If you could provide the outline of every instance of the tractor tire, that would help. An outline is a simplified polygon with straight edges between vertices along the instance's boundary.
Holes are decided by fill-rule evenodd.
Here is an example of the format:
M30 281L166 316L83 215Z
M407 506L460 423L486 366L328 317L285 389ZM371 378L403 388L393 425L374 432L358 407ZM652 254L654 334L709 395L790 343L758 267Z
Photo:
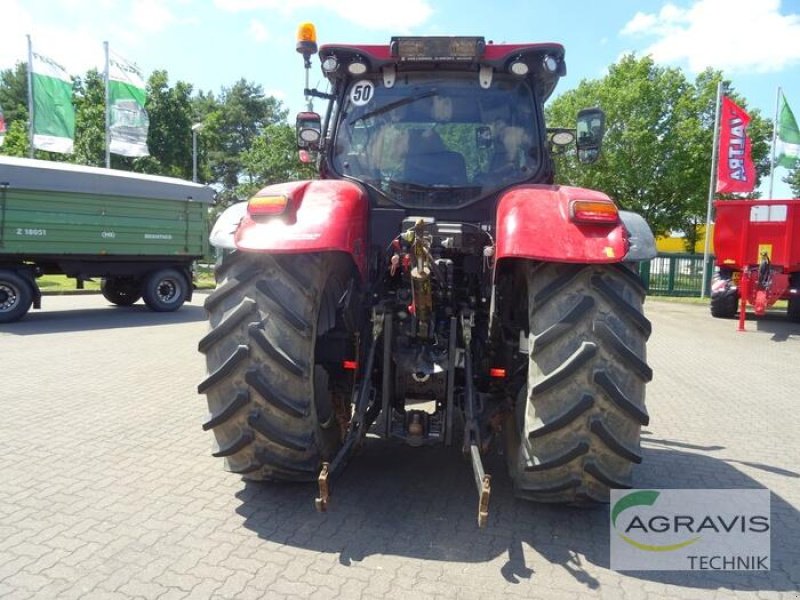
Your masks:
M322 461L330 461L341 445L340 428L330 389L329 373L314 360L319 338L334 327L337 320L337 305L353 278L352 263L346 256L332 253L288 255L273 255L235 252L223 258L216 270L218 286L204 301L210 320L210 332L198 342L200 352L205 354L208 374L198 387L198 392L206 395L210 413L202 429L213 431L216 441L212 455L225 458L225 469L253 480L310 481L317 478Z
M118 306L130 306L139 300L142 296L141 290L142 286L140 281L130 279L116 278L104 278L101 282L101 292L105 299Z
M189 294L189 282L186 276L177 269L171 268L166 268L151 273L146 277L142 291L142 296L147 306L152 310L158 312L173 312L182 306Z
M34 290L31 283L24 277L12 271L0 270L0 323L6 323L16 321L20 319L27 314L33 302L34 296Z
M731 319L735 317L737 313L739 304L739 295L737 290L728 290L712 295L710 299L710 311L712 316L716 318Z
M644 405L645 384L652 379L652 371L646 361L646 342L651 332L651 325L642 310L645 292L638 275L623 265L579 265L530 262L524 265L528 292L529 350L527 383L520 389L512 424L507 429L511 436L507 458L516 496L528 500L585 505L609 501L609 488L631 488L633 463L641 463L640 429L650 421Z

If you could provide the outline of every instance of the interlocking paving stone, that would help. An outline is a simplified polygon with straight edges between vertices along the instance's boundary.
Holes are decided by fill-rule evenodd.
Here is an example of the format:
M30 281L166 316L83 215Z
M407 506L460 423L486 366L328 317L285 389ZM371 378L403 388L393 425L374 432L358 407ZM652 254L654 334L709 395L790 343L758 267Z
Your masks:
M720 597L799 598L800 560L800 324L787 323L782 315L747 321L747 333L737 333L735 322L710 318L706 307L648 299L646 310L654 325L647 355L655 376L646 393L651 422L643 433L644 462L634 472L637 487L767 487L773 492L772 572L766 573L619 573L609 570L607 509L580 511L514 500L501 455L486 459L493 481L489 529L475 528L476 501L472 474L459 449L412 448L369 442L337 482L328 514L313 511L314 485L251 484L223 471L221 461L210 456L211 435L199 428L207 408L194 389L204 375L203 359L195 347L207 328L202 304L204 293L175 313L152 313L143 306L112 308L101 296L47 296L42 311L33 311L21 322L0 326L3 419L0 428L0 598L157 598L161 600L224 598L500 598L678 598L684 600Z

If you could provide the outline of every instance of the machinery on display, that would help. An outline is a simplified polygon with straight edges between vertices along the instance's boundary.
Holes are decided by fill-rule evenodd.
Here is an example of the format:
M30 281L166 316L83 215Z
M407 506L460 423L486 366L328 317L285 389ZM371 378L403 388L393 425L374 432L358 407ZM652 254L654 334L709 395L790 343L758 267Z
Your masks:
M580 110L576 128L547 128L542 107L566 71L563 46L551 43L494 44L479 37L396 37L388 45L318 45L312 24L302 25L298 45L308 71L317 51L328 90L305 89L306 96L327 101L324 117L310 109L297 116L297 136L302 158L318 164L320 179L272 185L223 213L213 228L210 241L226 254L216 270L218 286L205 303L211 327L199 343L208 369L198 391L206 395L210 413L203 427L216 437L215 453L230 471L255 480L318 481L317 509L328 508L330 483L358 447L395 439L413 446L461 444L472 465L478 497L478 523L486 524L491 486L482 457L502 445L517 496L537 501L582 504L608 501L609 488L631 487L632 465L641 461L640 430L647 422L645 386L652 376L644 348L652 327L642 310L645 292L637 274L638 263L656 256L652 232L640 216L621 210L602 192L554 184L553 153L571 152L584 164L598 160L605 123L601 109Z
M712 282L710 307L712 315L719 318L733 318L739 309L743 321L747 303L753 306L756 315L763 315L767 309L781 299L787 300L787 314L791 320L800 321L800 199L788 200L715 201L716 215L714 238L717 271Z
M141 299L154 311L165 312L176 310L192 297L192 264L208 253L208 207L215 197L212 188L179 179L56 162L1 156L0 161L0 323L12 322L24 317L32 307L41 308L41 294L37 279L43 275L64 275L76 279L80 288L84 279L101 278L101 292L109 302L119 306L129 306Z

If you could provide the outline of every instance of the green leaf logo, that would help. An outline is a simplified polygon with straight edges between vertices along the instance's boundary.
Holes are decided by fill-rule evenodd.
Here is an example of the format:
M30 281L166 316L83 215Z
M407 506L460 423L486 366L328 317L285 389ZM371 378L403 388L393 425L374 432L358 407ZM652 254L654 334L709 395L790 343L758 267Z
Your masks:
M616 530L617 517L627 509L638 506L653 506L661 493L651 490L641 490L626 495L615 503L611 512L612 524ZM662 545L645 544L634 540L618 531L617 534L627 543L643 551L656 552L662 552L673 551L688 546L700 540L702 536L698 536L674 544Z

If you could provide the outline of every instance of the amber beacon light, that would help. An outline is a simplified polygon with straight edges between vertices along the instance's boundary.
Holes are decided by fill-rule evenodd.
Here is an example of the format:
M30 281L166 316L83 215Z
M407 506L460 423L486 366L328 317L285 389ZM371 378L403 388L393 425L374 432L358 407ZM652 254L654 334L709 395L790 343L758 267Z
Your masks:
M313 54L317 52L317 38L314 23L306 22L300 25L298 29L296 50L305 57L309 57Z

